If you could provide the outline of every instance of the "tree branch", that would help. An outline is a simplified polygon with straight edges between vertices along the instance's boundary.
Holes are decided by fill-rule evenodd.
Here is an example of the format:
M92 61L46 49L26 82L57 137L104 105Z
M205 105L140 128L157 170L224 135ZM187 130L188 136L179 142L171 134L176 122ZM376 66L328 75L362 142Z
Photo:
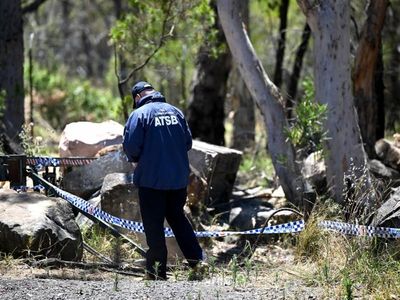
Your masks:
M22 13L25 14L35 12L43 3L47 1L48 0L34 0L34 1L27 5L22 8Z
M167 26L167 22L169 18L171 11L173 1L170 1L169 4L162 26L162 30L160 38L155 49L153 49L152 53L147 57L143 63L136 67L129 73L125 79L119 80L119 84L122 85L126 83L129 79L131 79L134 74L148 64L148 63L161 48L164 44L165 40L172 35L174 28L174 26L171 27L169 32L167 33L166 34Z

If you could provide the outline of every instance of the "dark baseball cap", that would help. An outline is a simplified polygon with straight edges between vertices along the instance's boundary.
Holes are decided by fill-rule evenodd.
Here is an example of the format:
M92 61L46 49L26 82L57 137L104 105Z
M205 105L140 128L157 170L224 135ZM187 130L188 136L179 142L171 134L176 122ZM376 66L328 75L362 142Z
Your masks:
M143 91L149 89L155 89L147 82L143 81L139 81L132 87L131 91L133 99L135 99L136 96Z

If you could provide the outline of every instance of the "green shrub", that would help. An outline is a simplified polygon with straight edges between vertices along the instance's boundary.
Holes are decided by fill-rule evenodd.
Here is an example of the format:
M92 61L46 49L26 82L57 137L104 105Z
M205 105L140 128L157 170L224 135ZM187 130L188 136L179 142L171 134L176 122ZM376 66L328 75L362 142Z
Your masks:
M311 153L322 149L322 142L326 135L323 126L323 122L326 118L327 106L322 104L317 103L314 99L315 97L312 79L308 78L302 83L304 90L304 95L300 102L294 108L295 117L292 124L287 131L287 136L299 152L301 157L305 156Z

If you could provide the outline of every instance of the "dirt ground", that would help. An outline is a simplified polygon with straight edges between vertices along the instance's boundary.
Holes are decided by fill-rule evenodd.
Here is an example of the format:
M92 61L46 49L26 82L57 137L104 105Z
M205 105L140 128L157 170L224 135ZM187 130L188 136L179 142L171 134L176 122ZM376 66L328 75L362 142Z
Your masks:
M134 280L127 278L121 278L116 291L113 280L107 279L94 281L28 278L24 279L16 279L2 278L0 281L0 296L2 300L21 299L137 299L318 299L315 292L309 288L305 288L298 282L294 281L288 282L283 285L272 286L268 285L263 286L247 285L243 287L234 287L228 282L224 283L214 279L198 282L188 281L146 282Z
M201 281L187 281L187 271L170 273L168 281L143 281L141 277L128 276L95 270L67 269L37 269L17 261L3 262L0 268L0 300L23 299L331 299L336 298L332 292L326 291L319 287L307 276L314 267L295 263L291 250L283 249L277 246L260 247L254 256L252 267L239 266L236 277L232 274L232 266L228 264L217 265L214 272Z

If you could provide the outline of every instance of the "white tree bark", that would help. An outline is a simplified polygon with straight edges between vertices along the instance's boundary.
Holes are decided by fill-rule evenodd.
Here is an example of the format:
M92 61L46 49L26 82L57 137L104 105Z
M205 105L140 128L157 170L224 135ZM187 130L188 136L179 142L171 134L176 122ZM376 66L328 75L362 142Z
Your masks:
M299 168L295 161L295 154L293 146L288 140L284 132L288 125L284 112L283 99L279 91L269 78L262 66L260 61L257 56L245 29L243 25L239 11L239 4L240 0L217 0L218 11L223 29L231 52L234 59L237 63L243 79L256 102L264 118L265 126L268 132L268 147L276 173L279 179L288 200L298 206L302 205L302 201L303 183Z
M356 114L352 92L350 49L350 31L349 27L350 15L350 1L344 0L330 1L326 0L318 1L298 0L299 5L306 16L314 37L314 76L316 100L328 106L328 113L325 126L328 132L328 138L326 142L326 152L325 161L327 168L327 179L336 202L343 203L344 176L348 175L354 178L363 178L364 182L362 186L363 194L363 204L371 203L373 193L369 189L371 185L369 174L366 167L366 156L362 142Z

